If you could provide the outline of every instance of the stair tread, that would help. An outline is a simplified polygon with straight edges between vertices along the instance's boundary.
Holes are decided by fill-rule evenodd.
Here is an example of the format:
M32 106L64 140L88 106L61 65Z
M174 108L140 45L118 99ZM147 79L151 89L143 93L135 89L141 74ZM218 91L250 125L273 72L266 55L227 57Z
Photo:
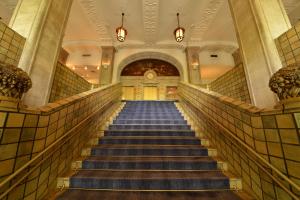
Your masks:
M89 200L99 200L97 199L106 200L112 200L116 199L129 200L154 200L152 199L161 200L165 200L169 199L176 200L240 200L237 194L231 191L222 191L196 192L148 192L116 191L97 191L87 190L69 189L59 196L57 200L70 200L68 199L76 200L80 200L84 199Z
M195 171L191 172L185 171L154 171L156 172L150 171L113 171L91 170L78 170L78 172L71 178L82 178L105 179L125 179L136 180L145 179L149 180L174 179L203 179L205 180L209 178L210 179L228 179L228 177L224 175L221 171Z
M104 130L107 132L157 132L155 131L160 132L195 132L192 130L188 130L190 129L184 130L172 130L160 129L162 130L154 129L142 129L136 130L132 129L134 130L122 129L123 130L119 129L117 130Z
M105 136L101 138L100 137L100 141L102 139L165 139L163 140L167 139L171 139L169 140L176 139L187 139L200 140L199 138L191 136Z
M177 149L206 149L208 148L200 145L159 145L147 144L149 145L143 144L139 145L133 144L132 145L126 144L101 144L93 147L91 148L94 149L108 149L106 148L113 149L151 149L172 149L170 150Z

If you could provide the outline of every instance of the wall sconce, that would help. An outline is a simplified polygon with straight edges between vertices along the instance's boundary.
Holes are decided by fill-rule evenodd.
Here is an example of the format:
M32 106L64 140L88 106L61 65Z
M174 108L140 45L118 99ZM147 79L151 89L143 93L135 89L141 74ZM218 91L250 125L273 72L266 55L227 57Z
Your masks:
M199 64L195 62L191 64L193 69L194 70L198 69Z
M109 69L108 68L110 64L108 63L102 63L102 67L105 69Z

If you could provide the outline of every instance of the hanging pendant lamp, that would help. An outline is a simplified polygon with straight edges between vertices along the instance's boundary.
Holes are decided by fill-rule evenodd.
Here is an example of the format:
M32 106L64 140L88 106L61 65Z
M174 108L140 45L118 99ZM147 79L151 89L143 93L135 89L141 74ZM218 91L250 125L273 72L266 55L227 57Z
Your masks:
M177 13L177 18L178 26L174 31L175 40L178 42L181 42L184 38L185 29L181 27L180 28L179 19L179 13Z
M117 37L118 41L123 42L124 42L127 35L127 30L123 27L123 23L124 13L122 13L122 24L120 28L119 26L116 30Z

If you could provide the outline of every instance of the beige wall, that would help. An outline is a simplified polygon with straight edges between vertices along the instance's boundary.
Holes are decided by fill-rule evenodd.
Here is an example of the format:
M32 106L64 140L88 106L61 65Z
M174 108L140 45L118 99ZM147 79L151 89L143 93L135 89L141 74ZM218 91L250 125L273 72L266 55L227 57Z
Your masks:
M297 24L285 33L280 36L275 40L278 51L279 52L282 64L285 66L296 63L296 62L300 63L300 22L297 23Z
M10 28L5 24L1 21L0 22L0 62L2 62L16 66L18 66L18 65L20 58L26 39Z
M69 68L62 64L62 63L58 62L56 68L54 76L53 85L52 85L50 97L49 102L53 102L76 94L90 90L92 88L92 84L91 84L83 78L77 74Z
M38 107L47 104L50 96L52 81L53 81L55 69L62 44L65 28L67 23L70 10L73 0L19 0L9 25L11 27L23 36L26 37L26 42L18 66L28 73L32 80L32 89L24 95L23 100L27 105Z
M282 65L276 47L274 40L276 38L281 34L288 30L291 26L281 1L275 0L229 0L230 7L234 22L238 40L242 55L247 79L251 97L251 102L255 105L261 107L272 107L277 100L276 96L269 90L268 83L272 74L282 67Z
M249 103L251 103L251 101L248 87L245 73L244 68L241 57L240 56L240 52L238 49L233 55L235 62L235 67L230 70L209 84L209 89L213 91L233 98L239 100Z
M179 77L158 77L154 80L148 80L143 76L122 76L121 78L121 82L122 86L133 86L134 88L135 96L135 100L143 100L144 95L144 91L143 88L149 86L154 86L158 88L158 100L164 100L169 99L167 96L167 86L178 86L180 79ZM174 96L169 98L174 99Z

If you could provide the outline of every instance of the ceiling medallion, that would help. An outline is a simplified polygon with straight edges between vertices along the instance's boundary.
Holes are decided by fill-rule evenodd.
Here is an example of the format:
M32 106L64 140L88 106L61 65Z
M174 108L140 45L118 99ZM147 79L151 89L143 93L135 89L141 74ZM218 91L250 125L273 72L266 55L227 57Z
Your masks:
M123 27L123 23L124 13L122 13L122 24L120 28L119 26L116 30L117 36L118 41L123 42L124 42L127 35L127 30Z
M180 28L179 19L179 13L177 13L177 18L178 26L174 31L174 35L177 42L181 42L184 38L185 29L181 27Z

